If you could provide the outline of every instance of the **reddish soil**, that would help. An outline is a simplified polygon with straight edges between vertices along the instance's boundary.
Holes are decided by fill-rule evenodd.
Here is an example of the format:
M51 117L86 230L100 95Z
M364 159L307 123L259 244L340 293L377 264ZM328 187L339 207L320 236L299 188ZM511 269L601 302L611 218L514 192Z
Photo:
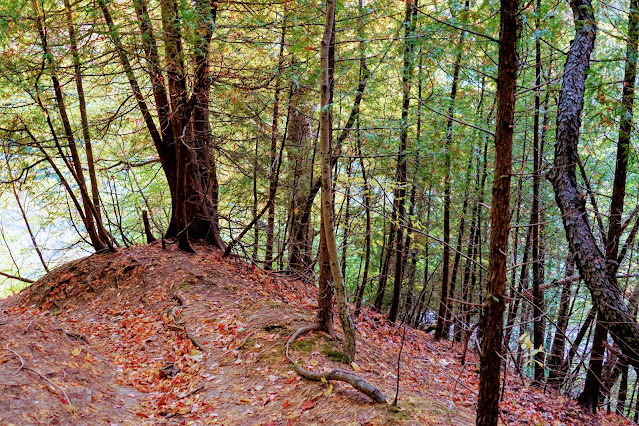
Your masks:
M316 288L273 274L268 274L237 259L223 259L218 251L197 245L198 254L184 254L173 247L163 250L159 244L120 249L116 254L98 254L61 266L18 294L0 302L0 424L121 425L164 424L202 425L207 424L247 425L328 424L373 425L381 424L456 425L474 424L478 357L470 350L465 367L459 364L461 346L448 342L438 342L422 331L406 328L400 375L399 409L383 404L375 404L348 384L311 382L298 378L283 354L286 340L296 329L314 322ZM366 310L358 322L358 353L355 367L339 362L339 346L322 333L303 336L292 345L292 357L311 370L339 368L354 371L382 390L391 402L395 393L398 355L404 333ZM614 415L590 417L578 409L574 401L536 390L508 371L502 413L503 424L552 425L600 424L605 425L632 424Z

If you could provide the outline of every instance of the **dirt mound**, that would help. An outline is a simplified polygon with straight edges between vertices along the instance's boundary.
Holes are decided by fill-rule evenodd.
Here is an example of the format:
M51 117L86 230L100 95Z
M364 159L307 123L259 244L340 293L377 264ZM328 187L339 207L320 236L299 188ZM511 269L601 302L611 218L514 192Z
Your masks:
M0 394L0 424L249 424L272 425L299 424L474 424L477 383L477 357L471 353L466 366L459 365L460 346L447 342L437 342L421 331L393 328L368 311L358 322L358 365L343 364L339 350L330 337L319 333L307 335L293 343L291 355L303 366L314 371L337 368L357 371L363 378L382 389L392 401L397 380L397 355L404 337L399 410L374 403L345 383L313 383L298 378L282 353L286 340L295 330L314 321L316 288L262 271L239 260L223 259L218 251L197 245L198 254L185 254L169 246L166 251L158 244L121 249L115 254L96 254L57 268L28 289L0 303ZM587 418L571 400L562 400L531 388L509 373L502 419L506 424L584 424L616 422L621 419Z

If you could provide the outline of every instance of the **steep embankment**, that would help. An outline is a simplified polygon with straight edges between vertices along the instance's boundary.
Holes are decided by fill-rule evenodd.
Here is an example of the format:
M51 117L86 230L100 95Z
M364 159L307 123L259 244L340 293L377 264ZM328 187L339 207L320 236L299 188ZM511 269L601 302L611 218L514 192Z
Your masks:
M314 321L315 288L264 272L241 261L221 258L219 252L200 245L195 256L155 244L122 249L114 254L93 255L58 268L21 293L0 302L0 424L250 424L273 425L298 424L473 424L477 385L477 356L470 354L465 368L459 364L460 346L435 341L426 333L406 328L402 360L399 411L373 402L344 383L312 383L299 378L283 355L286 339L297 329ZM306 368L317 371L330 368L353 370L384 391L392 402L396 385L397 357L404 331L385 324L368 311L358 322L358 357L356 367L341 363L339 349L326 334L307 334L293 344L291 355ZM510 424L620 424L617 417L588 418L572 402L531 389L509 372L503 407L503 422Z

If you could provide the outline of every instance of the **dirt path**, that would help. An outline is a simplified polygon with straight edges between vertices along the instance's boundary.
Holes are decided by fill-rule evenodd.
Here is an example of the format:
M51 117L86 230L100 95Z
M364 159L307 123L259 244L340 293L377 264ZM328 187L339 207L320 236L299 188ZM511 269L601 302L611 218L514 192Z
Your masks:
M159 424L298 425L319 424L376 425L388 424L455 425L474 424L477 381L477 356L470 352L466 367L459 365L459 347L447 342L437 342L424 332L407 329L403 352L399 411L385 405L376 404L344 383L315 383L299 379L283 356L284 341L298 328L314 322L315 288L263 272L238 260L222 259L218 252L200 245L197 255L188 255L156 244L119 250L117 254L97 255L60 267L23 292L0 303L0 424L111 424L126 425ZM397 358L403 333L367 311L358 323L358 358L355 366L342 363L340 349L329 336L315 333L303 337L292 346L292 357L310 370L337 368L354 371L383 390L392 402L396 386ZM517 388L516 378L509 378L503 415L505 424L598 424L619 424L619 419L587 418L568 400L562 401L535 390Z

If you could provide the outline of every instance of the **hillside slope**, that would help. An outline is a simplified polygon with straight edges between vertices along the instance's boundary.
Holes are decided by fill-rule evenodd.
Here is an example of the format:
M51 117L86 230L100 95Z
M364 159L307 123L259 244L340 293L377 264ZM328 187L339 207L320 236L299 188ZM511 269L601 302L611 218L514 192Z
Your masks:
M399 409L374 403L347 384L310 382L299 378L283 356L285 341L296 329L314 322L315 288L262 271L237 259L223 259L218 252L205 246L197 246L198 254L184 254L173 247L163 250L159 244L120 249L116 254L97 254L59 267L26 290L0 302L0 424L123 424L233 424L262 425L313 424L474 424L478 361L475 354L469 354L466 366L459 365L459 345L435 341L425 332L406 328L400 375ZM502 415L503 424L631 424L615 416L587 417L573 401L532 389L512 372L508 372ZM357 322L358 338L357 373L384 391L392 402L396 386L397 360L404 330L389 326L368 311ZM340 362L339 349L326 334L309 334L293 343L291 356L304 366L315 371L331 368L354 369Z

